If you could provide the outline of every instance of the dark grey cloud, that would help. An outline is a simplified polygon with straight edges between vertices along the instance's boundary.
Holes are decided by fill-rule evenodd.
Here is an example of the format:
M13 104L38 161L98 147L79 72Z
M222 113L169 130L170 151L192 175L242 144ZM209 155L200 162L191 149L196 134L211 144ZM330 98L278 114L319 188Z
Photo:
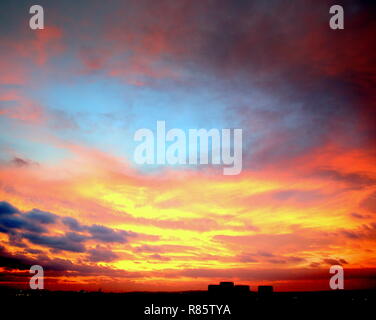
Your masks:
M78 242L83 242L89 239L89 237L88 236L73 232L67 232L65 236L67 236L65 237L71 241Z
M13 206L7 202L5 201L1 201L0 204L0 216L3 215L8 215L16 213L19 213L18 209Z
M121 230L116 230L103 226L94 224L94 225L87 227L87 229L92 236L92 239L95 239L104 242L116 242L123 243L127 242L127 237L131 235L131 234L125 231Z
M33 254L36 255L36 254L39 255L44 253L43 251L38 249L26 248L25 251L27 253Z
M91 238L103 242L114 242L123 243L127 242L127 238L136 234L128 232L121 230L117 230L113 229L100 225L94 224L90 226L81 224L74 218L68 217L64 217L62 220L63 223L68 226L71 230L76 231L87 231L91 234Z
M28 240L32 243L53 249L60 250L75 252L85 252L85 246L81 242L83 241L77 241L77 238L71 235L59 236L47 236L35 234L27 233L22 236Z
M81 231L85 230L85 227L78 222L75 218L69 217L63 217L62 220L63 224L67 225L72 231Z
M110 250L105 248L100 248L102 247L98 246L94 249L91 249L87 251L89 255L87 259L91 262L110 262L116 260L118 257L119 256Z
M29 269L31 265L36 264L35 260L34 260L22 255L13 255L6 250L3 246L0 246L0 266L1 266L7 269L13 269L24 270Z
M57 215L37 209L34 209L26 213L22 213L16 208L7 202L3 200L0 204L0 232L5 233L10 233L14 234L17 230L21 230L38 233L43 233L48 231L43 225L56 223L59 217Z
M18 247L21 248L28 248L27 244L23 241L22 235L18 232L10 232L12 233L8 233L8 243L12 246Z
M39 245L55 251L60 251L60 250L79 253L86 252L85 243L90 240L100 243L126 243L129 237L135 236L136 233L113 229L105 226L94 224L90 226L82 224L74 218L70 217L62 217L56 214L34 208L33 210L23 213L7 202L0 202L0 232L8 235L8 244L22 248L28 248L27 241L33 244ZM70 230L61 235L50 235L47 226L60 224L67 226ZM102 252L105 259L114 258L116 257L105 252L99 251L91 251L89 255L93 260L98 259Z
M82 263L74 263L67 259L56 258L52 259L42 254L39 255L35 258L31 258L21 253L11 253L2 246L0 244L0 265L6 270L0 276L0 280L4 280L4 276L13 274L14 276L13 270L29 270L32 265L42 265L47 275L56 276L62 275L75 277L76 276L104 275L112 277L125 277L129 278L141 276L139 272L135 272L133 273L122 270ZM16 277L21 284L24 281L28 282L30 278L29 272L27 272L26 280L20 272L20 278L17 273ZM8 269L11 273L7 273Z
M28 219L38 222L42 224L51 224L56 223L59 217L56 215L49 212L43 211L35 208L25 214L24 216Z
M0 216L0 232L7 233L11 233L17 230L24 230L37 233L43 233L47 231L44 227L39 224L31 222L29 220L22 216L17 216L11 215L13 216Z

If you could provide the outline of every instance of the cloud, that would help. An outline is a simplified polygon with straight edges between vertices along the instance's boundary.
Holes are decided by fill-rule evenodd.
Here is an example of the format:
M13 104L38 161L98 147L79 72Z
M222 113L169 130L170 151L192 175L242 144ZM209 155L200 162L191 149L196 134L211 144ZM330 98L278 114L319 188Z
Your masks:
M318 201L322 201L328 198L328 195L325 195L322 191L315 189L308 190L292 189L281 189L260 192L242 197L237 198L238 203L244 204L248 206L251 205L254 207L258 206L273 205L285 205L290 204L296 206L306 206L312 203L317 203Z
M153 260L166 261L170 261L171 259L171 258L164 256L163 256L159 254L154 254L150 255L147 257Z
M347 230L345 229L340 231L339 233L350 239L357 240L376 240L376 222L372 222L368 224L363 224L357 228L355 228L351 230Z
M25 213L22 213L16 208L7 202L3 201L0 204L0 232L5 233L10 233L14 234L17 230L23 230L38 233L43 233L48 232L44 225L57 223L58 216L54 214L36 209L30 211Z
M373 213L376 213L376 192L374 192L372 193L364 199L362 201L360 204L360 206L364 208Z
M287 256L275 254L265 251L257 251L259 252L251 253L244 253L238 256L239 261L243 262L250 263L258 262L258 264L288 264L296 266L297 265L306 262L306 259L302 257L292 256Z
M0 265L5 268L7 269L11 269L24 270L29 269L31 265L36 264L36 260L28 258L27 256L21 255L14 255L10 253L2 246L0 246Z
M268 268L260 269L241 269L237 268L231 269L202 269L199 268L195 269L188 269L175 272L175 276L183 276L195 278L214 279L231 279L243 281L276 281L301 280L305 281L312 280L318 280L322 279L328 281L328 268L313 269L311 268L274 268L266 269ZM365 278L373 279L376 274L376 268L354 269L346 269L346 279Z
M274 257L274 254L271 253L266 251L259 251L258 250L257 255L264 257Z
M32 210L28 212L23 216L26 218L33 221L43 224L52 224L57 222L58 216L49 212L38 210L40 209L32 209Z
M11 163L18 167L26 167L34 163L29 160L26 160L18 157L14 157L11 161Z
M69 217L62 217L56 214L34 208L30 211L23 213L11 205L7 202L0 202L0 208L2 213L0 216L0 232L8 234L9 240L11 244L21 247L27 246L22 239L28 240L30 243L55 250L65 251L79 253L87 252L84 243L90 240L100 243L126 243L129 237L133 237L137 235L136 233L112 229L102 225L94 224L90 226L80 224L76 219ZM51 226L58 227L60 222L68 227L71 231L66 232L62 235L58 235L50 234L51 232L47 227ZM92 254L93 258L95 253L93 250ZM98 251L98 254L102 253Z
M28 283L30 278L29 271L25 280L24 275L18 272L14 273L14 270L29 270L32 265L42 265L47 276L56 277L54 276L76 277L101 276L106 276L114 278L117 277L140 277L140 273L138 272L131 273L126 271L112 268L82 263L73 263L70 259L53 258L53 259L41 254L34 258L19 253L15 254L8 251L0 245L0 265L7 270L1 274L0 277L4 277L6 275L12 275L16 278L12 280L17 280L21 283Z
M113 252L112 251L105 248L103 248L99 246L98 245L95 249L91 249L87 251L89 255L87 259L91 262L110 262L116 260L118 257L118 255Z
M3 215L10 215L15 213L19 213L18 209L13 206L7 202L5 201L1 201L0 204L0 216Z
M34 234L23 234L23 238L28 239L31 243L54 249L67 251L74 252L85 252L85 246L81 243L84 239L75 234L70 234L63 236L46 236Z
M376 185L376 179L372 178L368 174L361 172L343 173L333 169L324 169L317 172L319 175L345 183L353 188L358 189L372 186Z
M43 226L39 225L36 223L31 222L26 218L22 216L3 216L1 217L0 218L0 232L7 233L11 233L16 231L14 230L25 230L37 233L43 233L47 231Z
M224 244L224 245L232 250L238 250L244 247L244 244L247 244L247 248L267 252L273 252L274 255L277 252L287 252L291 253L308 250L314 250L331 243L335 242L335 235L333 234L321 232L314 230L307 229L305 230L297 230L293 232L277 234L273 233L267 234L268 233L263 233L251 235L217 235L213 237L213 240Z
M167 244L165 245L145 245L137 246L133 248L133 251L137 253L179 253L190 252L194 252L196 248L191 246L181 245L173 245Z
M63 217L62 220L63 224L67 225L71 230L76 231L81 231L85 230L85 226L81 225L77 220L77 219L70 217Z
M26 248L25 251L27 253L33 254L33 255L37 254L40 255L44 253L43 251L38 249Z
M143 246L139 246L134 249L135 252L147 252L152 253L157 252L161 252L163 251L163 247L159 246L141 245Z
M324 263L330 265L341 265L348 264L348 262L346 260L342 259L336 259L326 258L321 261Z
M226 279L237 281L298 281L323 280L327 283L329 277L328 272L328 268L319 268L318 262L310 268L266 268L262 269L234 268L218 269L196 268L179 270L167 269L152 273L129 272L117 269L95 265L90 265L82 263L74 263L67 259L56 258L52 259L42 255L38 256L38 259L29 258L21 254L12 254L5 250L5 248L0 246L0 262L9 272L6 271L2 273L2 279L6 276L11 276L13 270L28 270L32 264L39 264L44 266L46 275L50 277L55 277L63 275L68 278L97 276L107 276L113 279L112 281L118 281L123 278L131 278L138 279L152 275L176 281L181 277L195 279L204 279L205 282ZM346 279L363 279L370 280L375 278L376 273L376 269L372 268L365 268L361 269L351 268L346 268ZM20 283L28 283L30 275L26 278L19 272L13 275ZM338 262L346 263L346 261L333 259L326 261L327 263ZM153 257L158 260L161 257Z
M350 216L357 219L367 219L371 217L369 215L365 215L354 212L349 214L351 215Z
M132 235L132 234L122 230L115 230L104 226L94 224L91 226L87 227L87 229L92 236L92 239L98 240L104 242L116 242L123 243L127 242L127 237Z
M243 253L243 254L238 255L237 259L241 262L248 263L258 262L258 260L254 258L254 255L252 254Z

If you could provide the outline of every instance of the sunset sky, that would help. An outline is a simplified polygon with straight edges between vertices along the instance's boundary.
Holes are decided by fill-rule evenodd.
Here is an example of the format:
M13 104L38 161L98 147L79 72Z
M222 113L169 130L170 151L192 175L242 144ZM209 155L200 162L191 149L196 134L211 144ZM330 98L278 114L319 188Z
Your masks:
M38 264L45 268L45 288L55 290L156 291L203 290L210 283L225 281L251 285L270 284L277 290L329 290L330 265L341 264L345 271L345 289L376 287L376 7L374 1L264 1L230 0L44 1L1 0L0 8L0 286L28 287L30 265ZM168 129L243 128L243 171L238 175L226 176L219 165L136 165L132 157L137 144L132 138L138 128L155 129L157 120L165 121ZM345 30L330 30L329 7L341 3L345 12ZM45 30L31 30L29 9L32 4L42 5L45 13Z

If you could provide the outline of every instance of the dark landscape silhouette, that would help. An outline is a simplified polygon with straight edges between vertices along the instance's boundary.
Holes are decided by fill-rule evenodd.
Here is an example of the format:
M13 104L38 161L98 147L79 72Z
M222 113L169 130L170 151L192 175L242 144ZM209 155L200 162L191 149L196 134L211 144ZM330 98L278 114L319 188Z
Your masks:
M85 316L111 313L112 314L124 315L123 319L250 319L255 312L267 315L272 315L281 312L288 312L300 314L301 312L318 313L322 312L336 314L346 313L348 309L362 311L375 306L376 298L376 290L342 290L299 292L274 292L272 286L259 286L254 288L246 285L239 285L232 282L222 282L218 284L208 284L208 291L156 292L128 292L120 293L96 291L61 291L39 290L23 290L12 288L0 287L0 295L3 306L9 302L23 307L18 309L18 313L24 313L26 318L28 311L45 306L49 308L58 308L60 314L70 316L70 311ZM215 308L213 314L194 314L188 315L188 305L227 306L232 314L219 314ZM179 313L174 318L169 315L146 315L144 309L151 306L154 308L176 306L182 311L186 314Z

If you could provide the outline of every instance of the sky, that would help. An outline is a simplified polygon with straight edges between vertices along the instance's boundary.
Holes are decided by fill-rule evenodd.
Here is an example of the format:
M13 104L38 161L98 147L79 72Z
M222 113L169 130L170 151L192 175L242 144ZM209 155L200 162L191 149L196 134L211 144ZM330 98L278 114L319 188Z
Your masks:
M362 289L376 286L376 90L376 22L374 1L302 1L190 0L87 1L37 1L44 9L44 30L29 29L30 8L35 2L2 0L0 4L0 211L0 286L28 287L30 265L38 264L44 267L46 290L156 291L205 290L208 284L226 280L254 287L263 284L273 285L277 291L306 290L329 290L329 266L342 265L345 271L345 289ZM138 128L155 129L157 120L165 121L167 129L243 128L243 169L239 175L226 176L219 165L138 165L132 159L137 144L132 137ZM345 14L344 30L331 30L329 9L332 4L342 4Z

